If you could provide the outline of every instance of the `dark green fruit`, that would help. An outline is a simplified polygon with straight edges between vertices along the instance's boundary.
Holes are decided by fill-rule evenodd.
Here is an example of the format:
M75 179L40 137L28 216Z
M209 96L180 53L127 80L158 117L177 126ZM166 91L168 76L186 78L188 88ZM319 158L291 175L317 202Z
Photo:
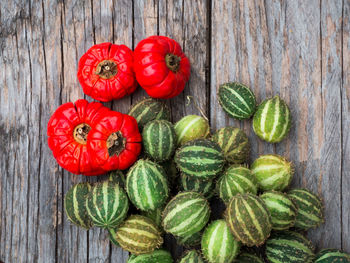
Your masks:
M175 161L172 159L169 160L161 163L160 164L163 168L165 171L168 182L168 184L170 188L174 188L176 184L176 181L178 177L178 171L176 167Z
M149 253L160 247L163 243L163 239L161 236L161 232L155 223L150 219L146 217L138 215L131 215L128 219L123 222L117 229L115 238L122 248L128 251L133 254L137 255Z
M248 168L241 166L233 165L229 167L224 173L218 180L216 185L217 189L216 190L222 200L226 203L230 201L232 197L239 193L243 194L244 193L248 193L257 194L258 189L258 185L255 177L252 173Z
M315 257L314 263L350 263L350 254L340 251L336 249L324 249L322 250L316 254L316 259Z
M205 230L202 237L201 245L203 254L206 259L211 263L231 263L238 254L240 249L240 242L236 241L231 233L229 228L224 220L216 220L211 223Z
M274 191L273 191L263 193L260 197L264 202L271 215L272 228L275 230L285 230L293 226L295 222L296 218L297 211L297 207L287 195L283 193Z
M87 197L86 202L87 211L94 225L100 227L107 228L115 228L124 220L127 215L129 204L127 196L123 189L119 185L108 180L106 181L95 184L89 193Z
M179 263L204 263L204 261L200 254L195 250L189 250L191 251L187 251L185 255L180 259Z
M120 246L117 240L116 239L116 229L112 228L111 228L109 229L108 230L109 236L109 240L110 240L112 244L118 247L120 247Z
M140 210L145 211L154 210L164 205L168 197L169 192L168 185L165 173L163 168L159 165L153 162L148 160L140 159L129 169L127 176L126 185L126 189L131 202Z
M140 130L142 130L145 125L149 122L155 120L170 120L170 111L168 107L163 103L161 101L150 98L147 98L142 100L136 104L129 110L128 115L129 115L135 118L138 124Z
M177 144L182 145L187 142L195 139L206 138L209 134L210 130L209 121L204 118L200 116L194 115L188 115L179 120L174 126L177 138Z
M144 211L141 213L142 215L147 217L151 219L156 223L160 230L162 228L161 223L162 225L162 213L164 209L165 208L161 207L154 210Z
M78 226L82 227L88 230L92 225L90 217L88 215L86 207L86 199L88 194L91 189L91 185L88 183L78 183L70 188L66 194L64 198L64 206L67 217L70 221Z
M194 192L181 192L174 197L166 206L163 213L163 220L162 224L165 231L174 235L175 236L184 237L189 236L201 230L207 223L209 219L210 213L210 209L209 205L207 201L201 194Z
M108 178L109 180L115 183L117 183L123 188L125 187L126 181L126 177L121 170L114 170L110 172L109 171Z
M265 253L269 263L312 263L314 258L313 247L310 241L301 234L293 231L282 231L272 234L266 243L266 249Z
M252 172L257 179L260 189L264 191L276 190L277 191L282 191L288 187L293 177L294 172L293 168L292 163L287 161L284 157L277 155L271 154L266 155L262 155L258 157L254 162L251 167Z
M182 190L188 191L192 191L197 192L203 194L206 198L210 198L212 197L214 193L213 189L214 188L213 181L214 180L204 180L196 177L184 175L185 174L181 174L180 181Z
M279 96L275 96L262 102L259 106L254 116L253 121L253 127L254 131L258 137L265 141L273 143L277 143L284 139L288 133L290 129L291 125L291 116L290 111L286 103Z
M223 84L219 88L218 95L218 99L220 104L226 113L231 117L239 120L246 119L250 118L254 113L256 109L256 100L254 95L252 91L246 86L240 83L233 82Z
M230 163L238 164L246 162L249 158L250 150L250 144L247 136L241 129L233 127L226 127L219 130L212 136L212 140L216 142L222 149L226 160Z
M288 195L293 201L296 205L298 209L295 223L295 227L301 229L306 230L310 228L313 228L318 226L324 222L323 208L322 203L319 197L310 191L306 189L294 189L290 191L289 190Z
M236 239L240 241L247 246L258 246L262 245L269 236L272 228L270 215L266 206L262 200L258 197L252 194L238 194L232 198L229 204L225 213L226 221Z
M201 243L202 236L202 232L200 231L193 234L187 236L181 237L176 237L176 239L177 243L187 248L189 248L197 246Z
M220 146L216 143L208 139L198 139L196 140L190 141L183 145L182 147L178 149L175 155L175 161L179 170L183 173L187 175L205 179L213 179L218 173L222 171L225 162L223 154Z
M127 263L172 263L174 262L170 253L165 250L161 249L159 249L149 253L136 256L137 255L131 255L128 260Z
M156 161L161 162L168 160L172 157L175 151L176 145L176 136L175 131L173 125L169 121L163 120L154 120L149 122L145 125L142 133L142 137L144 149L147 155L151 158Z

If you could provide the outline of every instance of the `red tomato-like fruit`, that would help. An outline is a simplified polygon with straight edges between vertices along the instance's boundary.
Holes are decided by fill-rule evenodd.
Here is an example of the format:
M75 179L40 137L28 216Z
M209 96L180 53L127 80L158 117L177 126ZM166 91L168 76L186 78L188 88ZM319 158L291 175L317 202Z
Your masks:
M75 174L96 175L105 173L104 170L93 164L91 155L87 148L87 136L94 122L110 111L107 107L105 107L100 103L94 102L90 103L87 101L82 99L76 101L75 104L70 102L62 105L56 110L49 120L47 130L49 148L51 149L56 160L61 167Z
M124 96L132 93L136 90L137 83L135 79L133 67L133 52L126 45L117 45L110 43L103 43L92 46L79 60L77 77L83 89L84 93L97 100L105 102L124 97Z
M93 126L88 135L88 149L95 154L93 159L95 167L96 165L107 171L120 169L121 170L127 169L129 167L136 161L141 149L141 137L136 120L131 116L117 112L111 111L96 122Z
M65 169L75 174L94 175L99 175L111 170L122 169L126 169L135 162L141 150L141 137L136 120L131 116L117 112L112 111L100 103L96 102L89 103L88 101L82 99L72 103L65 103L58 108L51 117L48 123L47 133L48 137L48 144L59 165Z
M184 87L190 76L190 62L183 52L179 44L173 39L163 36L151 36L139 42L134 52L134 66L136 78L141 87L153 98L161 98L165 99L174 97L178 95L183 91Z

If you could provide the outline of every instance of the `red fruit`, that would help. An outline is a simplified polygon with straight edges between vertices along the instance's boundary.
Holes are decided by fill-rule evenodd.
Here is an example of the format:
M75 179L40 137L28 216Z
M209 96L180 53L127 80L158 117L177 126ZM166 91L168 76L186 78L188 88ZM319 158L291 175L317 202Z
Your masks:
M139 132L136 120L132 117L121 113L112 111L100 103L96 102L89 103L87 100L77 100L74 105L72 102L61 105L54 113L48 123L47 131L49 148L51 149L56 160L61 167L75 174L92 175L97 175L106 173L107 171L127 168L135 162L141 150L141 136Z
M75 174L96 175L104 173L104 170L92 164L92 157L87 148L87 136L96 120L110 111L107 107L105 107L100 103L94 102L90 103L84 99L78 100L74 104L70 102L62 105L56 110L49 120L47 130L49 148L51 149L56 160L61 167Z
M94 166L98 166L107 171L120 169L121 170L127 169L129 167L136 161L141 149L141 137L136 120L131 116L117 112L110 111L110 112L102 117L98 122L93 125L91 130L88 135L88 145L89 151L93 153Z
M174 40L164 36L151 36L139 42L134 52L134 68L137 80L141 87L153 98L161 98L165 99L174 97L178 95L183 91L184 87L190 76L190 62L183 52L179 44Z
M134 92L137 85L134 74L133 67L133 52L126 45L117 45L109 43L103 43L92 46L79 60L77 77L83 89L84 93L97 100L106 102L114 99L118 99Z

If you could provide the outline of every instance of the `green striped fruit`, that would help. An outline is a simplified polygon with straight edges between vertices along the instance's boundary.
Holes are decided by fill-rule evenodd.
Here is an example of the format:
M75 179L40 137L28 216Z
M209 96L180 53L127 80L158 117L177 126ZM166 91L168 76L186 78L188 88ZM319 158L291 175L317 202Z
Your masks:
M292 179L294 171L292 163L287 161L284 157L277 155L271 154L266 155L262 155L257 159L253 163L251 167L252 172L255 176L257 178L260 189L264 191L274 190L278 191L282 191L288 187Z
M104 181L95 184L89 193L87 197L86 202L87 211L94 225L99 227L108 228L115 228L124 220L127 215L129 204L127 196L123 189L119 185L119 184L108 181Z
M176 185L176 181L178 178L178 171L176 167L176 165L174 159L170 159L170 160L160 163L160 164L163 168L165 171L167 178L169 187L175 187Z
M187 115L178 121L174 126L177 138L177 144L182 145L187 142L196 139L205 138L209 135L210 131L210 128L208 120L200 116L196 115Z
M149 122L153 120L170 120L170 111L168 107L163 103L158 100L156 100L151 98L147 98L142 100L136 104L129 110L128 115L129 115L135 118L138 124L139 129L142 130L145 125Z
M277 143L284 139L288 133L290 129L291 125L291 120L290 111L286 103L279 96L275 96L262 102L259 106L254 116L253 121L253 129L256 135L265 141L273 143Z
M317 253L316 255L316 259L315 257L314 263L350 263L350 254L340 251L336 249L324 249Z
M120 247L120 246L117 240L116 239L116 229L114 228L111 228L107 229L109 234L108 236L110 241L111 241L112 244L118 247Z
M177 236L183 237L191 235L201 230L207 223L209 219L210 213L210 209L209 205L207 201L201 194L194 192L182 192L178 193L173 199L172 198L166 206L163 213L163 219L162 224L165 231L174 235Z
M179 263L204 263L204 261L200 254L195 250L189 250L191 251L187 251L185 255L180 259Z
M179 237L175 237L178 244L179 244L185 247L189 248L197 246L201 243L202 235L202 231L200 231L193 234L187 236Z
M203 254L206 259L211 263L228 263L232 262L239 252L240 248L240 242L236 241L231 233L229 228L224 220L216 220L211 223L205 230L202 237L201 245Z
M126 179L126 178L122 171L120 170L114 170L109 172L108 177L109 181L116 183L117 183L123 188L125 187Z
M213 185L213 180L205 180L195 177L182 174L181 173L180 180L182 190L187 191L192 191L197 192L203 194L206 198L210 198L212 197L214 193L213 189L214 183Z
M137 255L149 253L160 247L163 243L163 239L160 231L155 223L150 219L146 217L139 215L132 215L122 223L118 228L116 232L116 239L122 248L128 251L133 254Z
M250 144L247 136L241 129L233 127L225 127L220 129L212 136L212 140L214 141L221 147L224 154L225 158L229 163L233 163L238 164L246 162L249 158L250 150Z
M244 245L251 246L258 246L262 245L269 236L272 228L271 223L271 219L267 208L263 201L258 197L252 194L238 194L232 198L229 204L225 213L226 221L230 227L231 231L237 240L241 241Z
M176 138L175 131L173 125L169 121L163 120L155 120L147 123L144 127L142 134L142 139L145 152L149 157L158 162L169 160L173 155L175 151L176 145Z
M161 249L159 249L147 254L138 255L131 255L128 260L127 263L172 263L174 262L171 255L168 251Z
M225 162L223 154L219 145L211 140L205 139L199 139L190 141L185 144L180 148L177 151L175 155L175 161L179 170L185 174L190 176L194 176L205 179L213 179L218 173L222 171Z
M128 194L130 201L139 209L143 211L155 210L157 208L161 207L166 201L168 197L169 193L168 185L165 173L163 168L159 165L153 162L148 160L140 159L130 168L127 174L126 186L126 190Z
M272 229L277 230L285 230L293 226L296 220L297 208L291 199L285 194L281 192L270 191L262 194L260 197L264 202L271 215Z
M300 229L305 230L319 226L320 224L324 222L324 219L322 202L318 196L306 189L294 189L290 191L289 190L288 195L293 201L296 205L298 209L297 210L297 214L295 223L295 227Z
M244 252L240 254L239 254L235 260L232 262L237 263L264 263L264 260L262 259L258 256L253 254L249 254L249 253Z
M88 183L78 183L70 188L66 194L64 198L64 207L67 217L71 222L80 227L87 229L91 228L91 220L87 213L86 204L86 199L88 194L91 189L91 185Z
M243 194L244 193L248 193L257 194L258 188L257 181L255 177L249 169L243 166L231 165L218 180L216 186L216 190L222 200L226 203L230 201L232 197L239 193Z
M239 120L248 119L253 115L256 110L256 101L255 96L251 90L246 86L240 83L233 82L223 84L219 88L218 95L218 99L220 104L226 113L231 117Z
M142 215L147 217L151 219L156 223L160 230L162 227L162 217L163 207L153 210L145 211L144 211L141 213Z
M265 252L268 262L275 263L309 263L313 262L314 256L313 247L310 241L301 234L293 231L279 231L281 232L276 232L267 240L266 245Z

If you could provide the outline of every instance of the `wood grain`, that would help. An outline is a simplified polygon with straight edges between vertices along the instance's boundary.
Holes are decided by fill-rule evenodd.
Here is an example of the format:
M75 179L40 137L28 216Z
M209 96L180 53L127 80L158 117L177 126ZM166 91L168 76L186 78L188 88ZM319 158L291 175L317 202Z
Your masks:
M189 58L191 65L191 77L184 90L180 95L168 101L170 107L172 111L172 119L174 123L186 115L193 114L201 115L195 104L202 110L207 118L209 111L207 100L208 96L208 72L209 60L206 54L209 49L209 25L207 15L209 1L203 0L195 1L169 0L167 1L159 1L159 35L167 36L174 39L181 45L183 50ZM174 238L167 236L167 247L175 258L179 258L183 253L183 248L174 244ZM187 96L193 97L192 101L188 101Z
M345 0L343 1L342 40L342 85L341 95L342 113L342 183L342 220L342 248L347 251L350 252L350 203L350 163L350 132L349 134L350 126L350 20L349 22L350 14L350 1Z
M259 154L276 153L286 156L295 164L296 171L293 185L307 187L323 196L325 204L326 223L322 227L312 231L310 236L318 247L329 246L341 248L341 140L341 110L340 106L341 68L339 57L341 33L342 5L340 1L309 1L268 1L214 1L212 8L212 22L211 113L212 126L219 128L228 125L240 126L249 134L252 145L252 161ZM253 134L250 121L240 123L228 118L217 103L216 92L219 85L228 81L238 81L248 84L255 92L259 101L278 93L290 106L293 118L293 125L288 138L275 146L261 141Z
M134 48L140 40L151 35L166 35L178 41L191 61L191 78L182 95L167 101L172 110L172 117L174 122L187 114L201 114L193 104L186 106L186 96L193 96L210 120L212 131L228 125L240 127L247 133L252 144L251 162L260 154L275 153L286 156L296 165L293 186L306 187L322 195L325 206L326 223L317 229L310 231L310 237L317 247L337 247L350 252L350 116L350 2L346 0L279 1L275 0L230 1L144 0L82 0L16 1L0 1L0 117L0 262L127 262L128 253L110 244L106 231L96 228L85 231L71 225L64 214L63 197L72 185L81 181L96 181L104 178L89 178L71 175L57 165L46 143L46 125L51 115L60 104L80 98L92 99L84 95L76 77L78 59L91 45L108 41ZM251 128L251 121L239 122L228 117L217 103L216 91L219 85L228 81L240 81L250 86L257 96L259 102L278 93L290 106L293 117L293 126L287 139L275 146L258 140ZM140 87L133 95L105 104L115 110L127 112L131 104L147 95ZM181 255L183 248L175 246L172 238L168 237L166 246L176 258Z

